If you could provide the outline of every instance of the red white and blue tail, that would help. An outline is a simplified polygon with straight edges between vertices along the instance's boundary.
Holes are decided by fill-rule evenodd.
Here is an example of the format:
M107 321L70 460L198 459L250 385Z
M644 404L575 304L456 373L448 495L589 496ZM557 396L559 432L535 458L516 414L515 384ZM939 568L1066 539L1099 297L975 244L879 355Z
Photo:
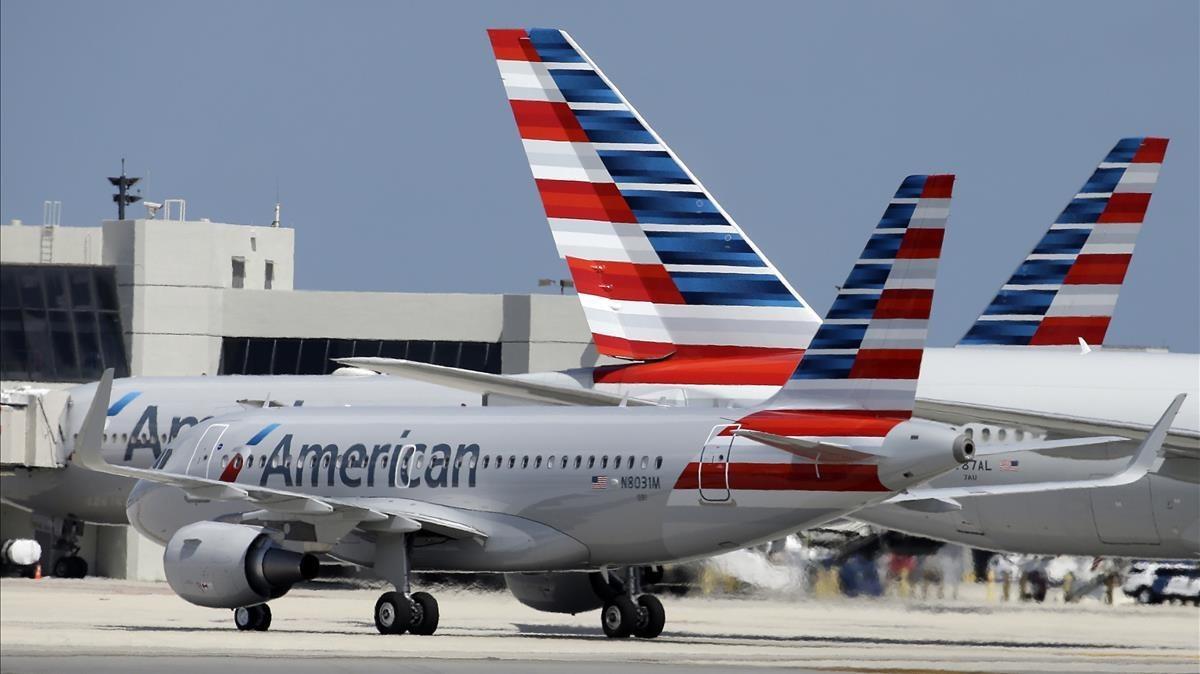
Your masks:
M896 193L791 378L777 395L763 404L765 408L800 410L864 410L904 418L911 414L926 339L937 270L954 182L954 175L919 175L906 178Z
M597 347L601 354L631 359L656 359L697 347L804 349L821 321L648 124L565 32L554 29L493 29L488 31L503 82L559 253L567 261Z
M1094 345L1103 343L1165 153L1168 139L1140 137L1120 140L1000 291L959 345L1075 345L1080 338Z

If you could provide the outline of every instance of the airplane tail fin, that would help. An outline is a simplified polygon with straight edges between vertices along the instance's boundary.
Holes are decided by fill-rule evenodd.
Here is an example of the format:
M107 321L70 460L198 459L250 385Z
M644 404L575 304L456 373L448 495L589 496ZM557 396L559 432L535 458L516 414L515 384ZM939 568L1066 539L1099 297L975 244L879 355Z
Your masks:
M1162 138L1121 138L1007 282L961 341L959 345L1007 345L1011 346L1074 345L1081 339L1095 345L1103 343L1169 140Z
M954 175L914 175L905 179L893 198L804 355L783 389L762 406L769 409L837 410L866 410L875 414L906 418L911 416L927 332L936 275L954 182Z
M560 255L566 259L599 353L627 359L659 359L677 352L730 354L740 349L804 349L821 321L695 177L566 32L555 29L489 29L488 34L527 157Z

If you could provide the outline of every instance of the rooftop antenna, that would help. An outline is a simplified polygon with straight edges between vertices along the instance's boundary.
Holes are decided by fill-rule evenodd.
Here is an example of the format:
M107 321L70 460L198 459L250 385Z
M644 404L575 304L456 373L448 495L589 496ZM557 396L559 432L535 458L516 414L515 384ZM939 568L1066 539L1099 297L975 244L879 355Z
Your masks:
M279 182L277 177L276 186L276 199L274 209L274 216L270 227L278 228L281 224L281 205L279 195Z
M108 179L112 185L117 187L118 193L113 195L113 201L117 203L118 209L118 220L125 220L125 207L141 200L140 196L128 194L130 186L131 187L142 179L138 177L127 177L125 171L125 159L121 158L121 175L118 177L109 177Z

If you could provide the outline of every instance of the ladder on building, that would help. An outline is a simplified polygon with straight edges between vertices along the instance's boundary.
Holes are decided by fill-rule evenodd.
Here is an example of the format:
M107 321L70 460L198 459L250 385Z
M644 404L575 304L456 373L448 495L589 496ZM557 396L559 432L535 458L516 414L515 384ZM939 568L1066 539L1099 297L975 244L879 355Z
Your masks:
M40 258L42 264L50 264L53 260L54 227L61 225L61 215L62 201L43 201L43 224L40 239Z

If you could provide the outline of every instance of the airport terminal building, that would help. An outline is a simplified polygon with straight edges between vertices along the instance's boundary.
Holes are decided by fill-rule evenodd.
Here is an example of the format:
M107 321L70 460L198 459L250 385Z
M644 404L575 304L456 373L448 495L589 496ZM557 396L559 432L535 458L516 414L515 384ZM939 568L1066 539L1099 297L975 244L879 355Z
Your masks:
M516 373L595 365L598 359L576 297L556 294L448 294L385 292L333 292L295 289L294 230L286 227L228 224L197 220L155 218L105 221L98 227L31 226L13 222L0 229L0 470L60 470L64 460L47 419L56 417L54 391L97 379L105 368L114 368L117 376L152 376L264 374L332 374L338 366L330 359L346 356L396 357L497 373ZM116 577L161 578L161 548L140 538L131 528L84 526L80 552L94 573ZM4 503L0 539L45 536L59 524Z

